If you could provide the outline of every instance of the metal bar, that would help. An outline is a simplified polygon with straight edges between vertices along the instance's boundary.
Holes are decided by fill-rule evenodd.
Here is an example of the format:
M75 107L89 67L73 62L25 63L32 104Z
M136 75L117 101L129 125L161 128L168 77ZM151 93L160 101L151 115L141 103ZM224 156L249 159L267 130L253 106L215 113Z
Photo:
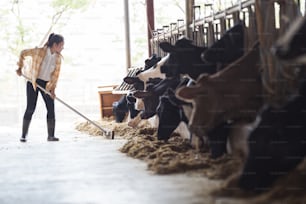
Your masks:
M74 108L69 105L62 100L56 96L54 98L70 109L74 112L76 113L85 119L93 125L95 126L103 132L107 137L111 137L111 139L114 139L114 131L106 130L108 129L103 128L97 124L81 113ZM52 94L44 88L38 84L37 83L37 87L42 90L47 94L51 96ZM31 81L30 78L29 78L23 74L21 75L29 81Z
M239 2L239 3L228 8L226 8L226 11L222 10L223 11L219 11L208 16L204 16L204 18L195 20L194 24L190 23L184 23L186 24L181 26L183 27L179 29L182 31L186 30L186 27L192 28L192 26L199 26L204 24L202 23L207 23L215 21L217 19L224 18L224 15L226 14L226 16L232 15L234 13L239 11L244 8L246 8L250 6L255 4L255 0L247 0ZM167 37L172 34L170 32L168 33L162 34L166 36L164 37ZM159 34L156 36L154 36L152 40L154 41L158 41L156 38ZM172 33L173 34L177 33L178 32L174 30ZM187 24L188 26L185 25ZM225 13L223 12L227 12Z
M131 53L130 36L130 32L129 15L129 2L128 0L124 0L124 16L125 34L126 52L126 65L127 69L130 67L131 67ZM127 71L129 70L125 70Z

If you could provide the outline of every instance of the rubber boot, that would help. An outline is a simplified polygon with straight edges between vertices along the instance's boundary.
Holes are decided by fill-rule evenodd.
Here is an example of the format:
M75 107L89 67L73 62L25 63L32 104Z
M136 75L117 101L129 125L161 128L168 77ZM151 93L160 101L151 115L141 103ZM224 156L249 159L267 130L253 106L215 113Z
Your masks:
M20 142L26 142L26 138L28 131L31 120L27 120L23 119L22 131L22 135L20 139Z
M47 140L50 141L59 141L59 138L57 138L54 136L55 128L55 120L53 119L47 119L48 136Z

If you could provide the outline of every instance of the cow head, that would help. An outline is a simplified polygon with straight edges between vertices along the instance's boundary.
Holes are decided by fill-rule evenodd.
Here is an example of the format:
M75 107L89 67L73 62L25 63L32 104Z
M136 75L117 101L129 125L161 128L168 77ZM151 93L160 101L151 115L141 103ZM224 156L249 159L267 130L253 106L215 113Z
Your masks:
M165 74L161 73L161 71L160 71L162 64L163 66L165 62L166 63L169 57L169 55L164 56L159 62L149 69L146 70L140 73L136 76L138 79L144 83L144 88L141 90L146 90L146 84L150 82L148 81L151 79L157 78L161 78L161 79L165 78Z
M169 98L167 96L163 96L160 98L160 102L157 108L157 113L159 120L159 122L157 134L158 140L163 140L167 141L172 133L177 127L182 120L183 118L181 117L187 118L181 115L183 115L182 110L170 102Z
M166 92L166 90L170 87L176 86L179 82L177 80L163 79L163 80L159 78L153 78L148 81L147 87L145 91L138 91L134 92L134 96L138 99L136 100L143 101L144 106L144 110L141 116L143 120L144 119L147 119L151 117L156 114L156 109L159 103L159 97Z
M189 74L192 68L197 66L202 63L200 57L201 54L206 48L193 45L191 41L185 38L180 38L175 44L174 46L167 42L161 42L159 46L165 52L170 53L169 59L168 60L161 68L161 72L166 74L167 77L175 76L179 76L181 74Z
M161 57L157 57L156 53L155 55L154 53L151 57L145 60L145 66L143 70L139 70L133 75L135 76L128 76L123 79L124 82L128 84L133 85L134 89L139 90L144 90L144 81L139 78L138 75L139 75L143 72L144 72L150 68L156 65L161 59Z
M133 85L133 87L137 90L143 90L144 88L144 83L143 81L139 79L139 77L132 76L128 76L123 79L125 83L126 82L128 84Z
M141 114L141 118L143 119L147 119L154 116L156 113L156 107L158 106L159 102L159 97L154 94L153 92L143 91L136 91L134 94L134 96L139 100L140 98L142 102L143 100L144 108L144 109Z

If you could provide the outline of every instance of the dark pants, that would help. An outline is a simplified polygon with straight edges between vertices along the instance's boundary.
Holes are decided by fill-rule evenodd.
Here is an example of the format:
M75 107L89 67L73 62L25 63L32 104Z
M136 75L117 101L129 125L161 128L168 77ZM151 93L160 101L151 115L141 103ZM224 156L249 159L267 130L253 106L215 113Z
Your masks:
M27 82L27 87L26 91L27 99L27 105L26 110L24 114L24 120L31 120L31 119L36 107L38 95L38 92L40 92L42 96L46 106L47 110L47 119L50 120L55 120L54 102L54 98L53 100L50 95L46 94L43 90L41 90L37 87L36 92L34 89L31 82ZM45 88L47 83L47 81L42 81L44 80L37 79L36 83L42 87Z

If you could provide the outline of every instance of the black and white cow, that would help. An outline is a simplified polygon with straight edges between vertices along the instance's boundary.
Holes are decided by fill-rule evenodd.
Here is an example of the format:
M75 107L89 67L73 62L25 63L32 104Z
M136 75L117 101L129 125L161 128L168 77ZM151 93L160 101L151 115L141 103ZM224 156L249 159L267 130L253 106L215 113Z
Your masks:
M163 79L165 78L165 74L161 73L160 71L160 67L167 61L169 56L168 55L164 57L158 62L158 63L149 69L140 73L134 77L130 77L128 80L128 83L135 84L135 82L139 83L140 81L143 85L143 89L141 90L145 90L147 89L147 85L151 83L150 82ZM144 110L144 104L143 100L140 97L136 99L135 109L142 111ZM128 125L132 127L136 127L139 123L141 120L141 114L139 114L139 115L129 122ZM126 79L125 80L127 83Z
M173 78L171 79L175 82L170 86L169 86L165 93L160 97L160 102L156 110L159 120L158 130L157 135L159 140L163 140L167 141L170 137L174 130L178 128L179 124L182 122L186 124L187 125L188 123L188 119L184 111L183 106L190 106L191 109L191 104L185 103L184 101L178 100L175 96L173 89L175 89L180 86L185 85L190 81L186 78L179 79L177 78ZM184 137L191 139L190 135L189 130L185 130L180 129L179 133ZM187 129L187 126L186 127L185 129Z
M120 123L121 122L125 119L126 115L129 114L131 119L133 119L139 112L139 111L135 109L135 102L136 102L135 98L130 98L132 97L128 95L124 95L117 101L113 102L112 106L113 108L113 114L115 118L116 122Z
M132 76L126 77L124 79L125 82L129 84L132 84L136 90L145 90L147 81L151 78L165 78L165 74L161 73L160 71L160 67L167 61L168 57L169 56L166 56L162 58L162 59L154 61L155 62L157 62L154 65L147 69L141 71L136 74L136 76ZM152 63L153 65L153 61Z
M191 41L185 38L182 38L177 41L174 46L167 42L160 43L161 49L165 52L170 53L170 56L167 62L162 67L161 71L167 75L165 76L170 76L187 75L193 79L196 80L200 74L206 73L207 74L213 74L223 68L227 65L240 57L244 54L244 27L242 23L238 23L238 24L231 28L216 42L209 48L205 47L200 47L193 45Z

